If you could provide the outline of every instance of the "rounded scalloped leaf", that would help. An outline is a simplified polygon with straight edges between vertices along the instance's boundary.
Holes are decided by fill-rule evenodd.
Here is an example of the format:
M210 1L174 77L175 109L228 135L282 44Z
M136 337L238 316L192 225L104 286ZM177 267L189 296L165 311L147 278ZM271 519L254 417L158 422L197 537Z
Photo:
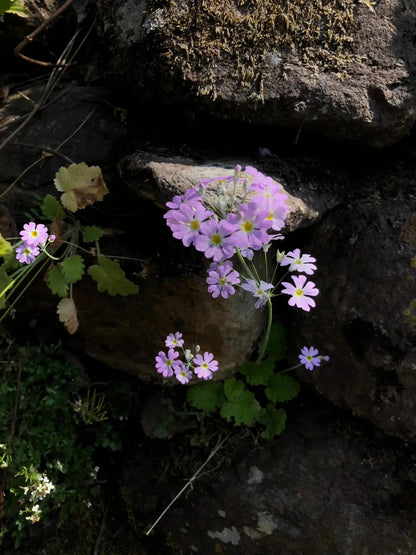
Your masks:
M97 166L88 166L84 163L72 164L67 168L62 167L55 176L54 183L58 191L63 192L61 199L62 205L70 211L74 212L79 209L82 209L98 201L102 201L104 196L108 191L102 176L101 169Z

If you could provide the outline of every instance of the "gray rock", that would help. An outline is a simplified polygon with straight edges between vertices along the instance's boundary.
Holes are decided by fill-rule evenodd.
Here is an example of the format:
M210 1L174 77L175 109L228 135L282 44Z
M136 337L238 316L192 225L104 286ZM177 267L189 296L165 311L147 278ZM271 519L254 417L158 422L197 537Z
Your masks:
M416 551L416 527L414 522L415 456L414 448L401 441L383 438L357 419L353 420L340 411L315 399L297 405L297 410L292 410L287 430L272 443L253 448L245 435L231 437L206 467L207 473L193 483L193 488L181 496L158 523L153 534L175 546L175 553L216 553L262 555L309 554L313 555L400 554L410 555ZM182 477L189 479L205 460L193 461L193 470L161 483L157 474L151 478L145 470L149 447L143 446L125 463L128 497L134 500L136 521L153 522L185 483ZM185 466L185 454L180 455L183 445L176 441L177 449L172 451ZM154 495L167 499L166 504L154 504ZM224 463L238 449L232 465Z
M393 143L408 133L415 120L416 81L415 76L416 48L412 38L416 15L414 8L401 0L389 0L379 3L344 0L324 5L320 2L290 1L284 7L273 1L259 3L253 0L243 7L235 4L214 1L202 4L185 2L166 3L158 0L105 0L100 10L101 34L110 53L108 68L112 75L124 77L136 99L171 105L173 110L186 104L187 109L230 120L283 126L319 132L332 139L353 141L375 146L385 146Z
M236 163L242 166L254 166L261 170L261 166L252 160L213 160L201 162L187 158L160 156L144 151L136 151L122 159L120 166L121 177L134 193L140 197L152 201L155 205L165 208L166 201L170 200L174 195L182 195L188 189L198 185L200 179L209 179L233 174ZM321 193L309 191L308 195L303 196L289 193L281 183L283 191L288 197L286 202L290 210L283 233L287 233L311 225L319 220L326 211L334 207L338 201L336 194ZM281 181L279 177L274 174L267 174L277 181ZM238 189L237 194L242 198L244 193Z
M409 183L407 194L397 192L393 197L376 195L353 202L327 215L309 235L304 245L306 253L314 247L318 260L318 270L315 281L319 284L320 294L317 298L317 308L308 315L293 314L297 325L298 341L312 342L332 357L330 362L317 372L302 374L302 378L312 383L322 395L339 405L367 418L386 432L412 441L416 440L416 346L416 275L415 271L416 249L416 199Z

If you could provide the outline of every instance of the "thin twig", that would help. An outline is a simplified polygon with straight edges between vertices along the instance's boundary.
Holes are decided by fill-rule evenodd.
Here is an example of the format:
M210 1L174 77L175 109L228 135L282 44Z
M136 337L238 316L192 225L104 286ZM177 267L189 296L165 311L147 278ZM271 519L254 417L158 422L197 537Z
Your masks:
M64 11L72 4L74 0L68 0L59 8L46 20L36 29L23 40L17 46L14 50L14 54L29 62L48 67L56 65L48 62L44 62L30 58L22 54L21 51L27 44L33 41L33 39L49 25Z
M56 156L60 157L70 164L74 163L72 159L61 153L56 150L49 147L41 146L28 143L20 142L10 142L9 144L11 145L24 147L42 151L49 153Z
M70 53L76 38L79 34L80 30L76 31L64 49L58 60L58 65L54 67L45 86L40 99L35 104L31 112L24 117L24 121L13 131L10 134L0 145L0 150L10 142L28 123L35 115L39 111L48 105L47 100L71 63L77 54L94 27L96 21L94 21L88 30L78 46L71 56Z
M12 188L17 183L21 180L24 175L39 163L44 160L46 156L42 155L39 159L36 160L26 168L22 172L7 188L7 189L0 194L0 198L6 195ZM78 127L59 145L54 149L54 153L57 153L68 141L74 137L85 124L89 119L95 111L96 107L94 107L84 119ZM72 163L74 163L70 159L62 155L63 156Z
M168 511L176 501L183 493L193 482L201 472L208 463L215 455L228 439L231 435L229 433L223 440L218 442L216 446L211 452L204 463L199 468L186 484L169 504L152 525L145 534L148 536L162 518Z

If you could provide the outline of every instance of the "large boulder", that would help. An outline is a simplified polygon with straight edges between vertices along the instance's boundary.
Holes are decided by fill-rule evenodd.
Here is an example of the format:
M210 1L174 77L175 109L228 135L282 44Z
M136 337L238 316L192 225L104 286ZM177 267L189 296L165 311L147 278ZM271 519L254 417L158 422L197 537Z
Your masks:
M413 31L416 21L416 12L410 4L401 0L386 0L379 3L349 0L335 0L323 3L306 0L290 0L284 4L270 0L242 2L231 0L165 2L161 0L107 0L102 3L100 14L100 30L105 46L106 66L111 74L126 80L131 95L139 101L155 103L158 112L161 103L176 111L179 106L186 106L187 111L210 114L229 120L292 127L296 133L302 129L316 131L336 140L342 139L377 146L390 145L408 133L415 121L416 77L415 71L416 53Z
M151 254L145 265L145 278L141 282L141 290L138 296L130 299L117 299L97 295L90 284L85 284L76 295L76 301L80 309L80 330L72 340L90 355L114 367L132 372L147 380L155 376L153 364L155 354L164 348L164 339L169 332L182 331L185 339L190 345L199 344L201 349L213 352L220 363L220 371L214 375L217 380L233 374L255 347L265 324L265 312L256 309L243 290L228 299L212 299L207 290L205 279L209 263L203 256L170 237L160 210L167 200L193 186L197 185L200 179L232 175L236 161L218 160L197 164L195 160L178 157L165 157L138 150L120 160L120 171L123 179L140 202L140 214L128 226L132 233L138 228L136 221L140 221L140 229L148 231L138 235L138 244L133 247L140 250L142 241L152 241ZM317 201L318 194L309 195L309 201L289 195L288 203L291 209L286 230L291 231L314 223L336 201L335 197L325 197L326 201ZM137 252L130 250L128 256L138 256ZM97 322L97 312L101 317Z
M318 258L320 270L317 279L320 289L316 310L297 324L297 330L306 341L312 341L331 357L331 363L318 371L301 375L334 403L367 418L386 432L412 441L416 440L416 219L416 205L411 182L406 185L403 177L403 190L390 196L386 194L373 194L350 203L326 215L322 221L308 236L304 245L306 253L313 249Z

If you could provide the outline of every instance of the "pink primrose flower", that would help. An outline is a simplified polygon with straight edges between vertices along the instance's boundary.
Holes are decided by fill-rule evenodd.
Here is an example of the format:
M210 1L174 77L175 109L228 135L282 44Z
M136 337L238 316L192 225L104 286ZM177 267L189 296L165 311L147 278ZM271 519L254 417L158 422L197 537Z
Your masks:
M300 249L296 249L287 253L280 263L281 266L285 266L289 265L289 271L303 272L311 276L317 268L315 264L312 263L317 262L315 258L308 254L301 255Z
M213 296L211 297L216 298L220 295L226 299L231 295L235 295L235 289L233 285L241 283L238 272L234 270L231 261L226 261L222 266L216 263L212 263L208 271L208 277L205 281L209 284L208 291Z
M191 206L186 204L182 205L178 210L172 212L171 218L167 222L172 231L175 238L182 240L183 244L187 247L194 243L195 239L200 235L200 229L201 223L207 220L213 216L213 212L207 209L201 204Z
M309 312L311 307L315 307L315 301L310 297L318 295L319 291L313 282L307 282L306 276L302 275L298 276L292 276L294 284L287 282L281 283L284 287L282 293L290 295L291 297L288 302L290 306L295 306Z
M183 384L185 384L189 382L192 378L193 374L189 367L182 362L181 363L175 370L175 376L178 381Z
M25 243L20 246L16 248L16 257L19 262L28 264L32 263L39 254L39 247L35 245L30 245Z
M35 222L31 222L27 224L24 224L23 229L20 233L22 239L27 245L31 245L36 246L47 241L48 235L48 230L46 226L42 224L36 224Z
M245 249L248 247L254 250L259 250L262 246L264 244L268 243L269 239L266 229L270 226L266 219L268 215L266 211L259 211L256 203L252 202L249 204L245 203L240 206L240 210L238 214L229 214L227 219L231 223L239 227L235 234L235 242L237 247L241 249Z
M173 376L174 372L180 365L181 361L174 360L179 357L179 353L173 349L169 349L167 356L164 352L160 351L156 357L156 365L157 372L162 374L165 377L169 377Z
M205 352L204 355L198 354L194 357L193 362L194 366L194 371L198 378L201 378L207 380L212 378L212 372L218 371L218 362L214 358L214 354L207 352Z
M176 333L170 333L167 337L165 341L165 343L166 347L175 349L177 347L182 347L184 343L184 341L182 338L182 333L178 332L174 332Z
M258 299L255 305L256 310L257 309L265 305L270 297L270 293L268 291L274 288L274 284L264 282L262 279L258 285L253 279L247 279L245 283L241 287L245 290L251 293L254 297Z
M301 354L299 355L299 359L301 363L305 365L306 369L312 371L316 367L320 366L322 358L319 354L318 350L313 347L307 348L305 345L301 350Z
M203 252L206 258L212 258L216 262L227 259L232 257L235 251L235 237L234 237L237 226L225 220L218 221L214 220L207 220L202 222L200 228L200 235L195 239L194 244L196 250Z

